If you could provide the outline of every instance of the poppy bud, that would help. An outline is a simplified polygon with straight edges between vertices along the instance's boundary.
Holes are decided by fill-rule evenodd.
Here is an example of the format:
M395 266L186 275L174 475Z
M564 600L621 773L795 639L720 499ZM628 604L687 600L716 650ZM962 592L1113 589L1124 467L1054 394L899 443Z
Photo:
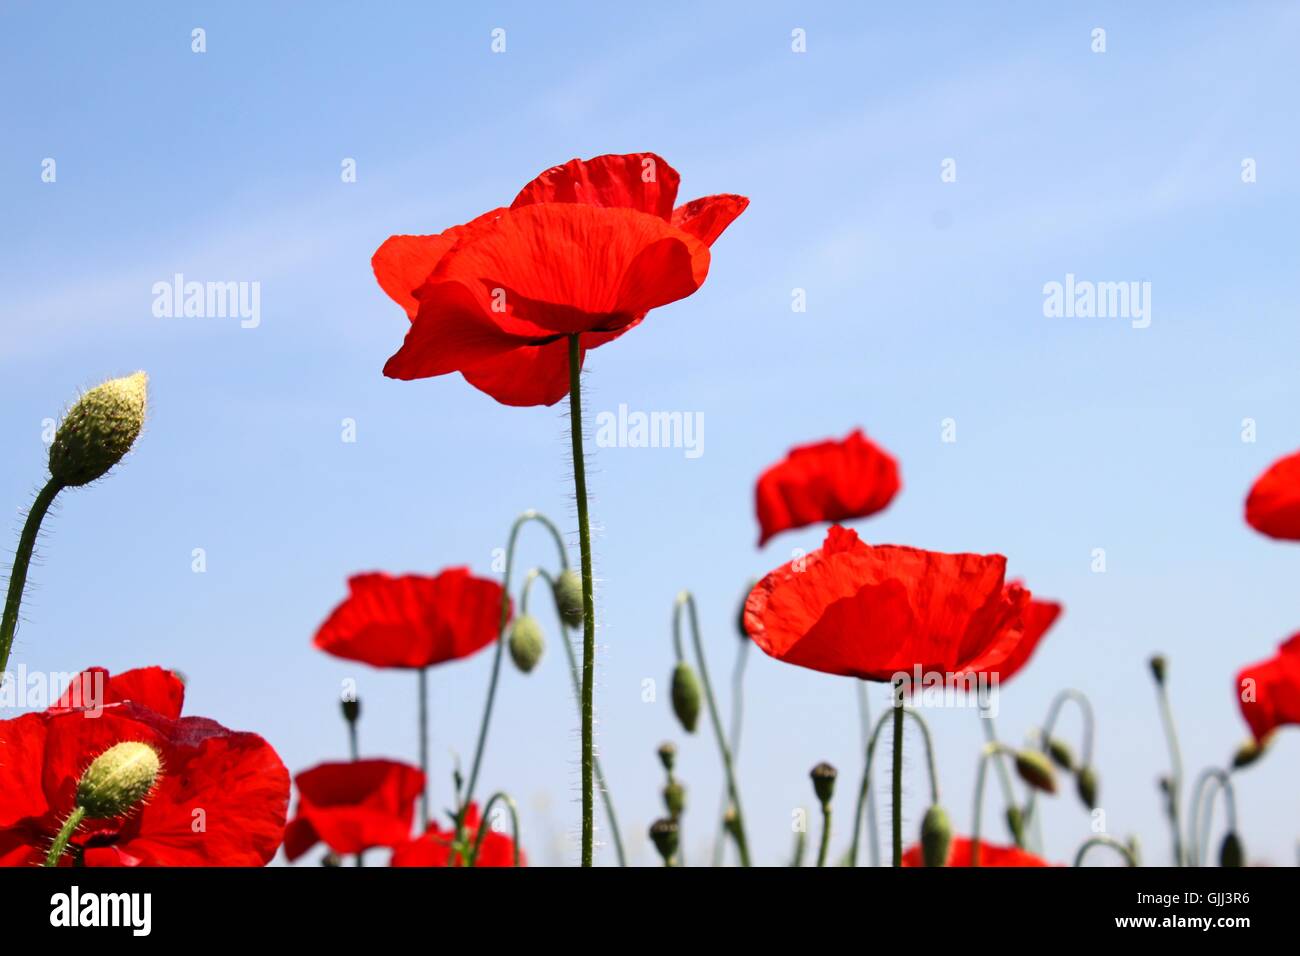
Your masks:
M671 774L674 768L676 753L676 748L674 744L670 742L664 742L659 747L657 752L661 763L666 771Z
M689 665L684 661L680 661L675 667L672 679L671 694L674 712L684 729L689 733L693 733L697 725L701 703L701 693L697 678Z
M124 457L136 440L143 426L146 406L147 377L143 371L133 375L108 381L85 393L64 416L49 450L49 468L52 477L66 486L82 486L100 478Z
M815 793L820 803L824 806L831 802L837 775L836 769L827 762L820 762L812 768L810 774L813 784Z
M1015 762L1017 773L1028 784L1037 789L1053 795L1056 791L1056 785L1055 774L1049 761L1040 752L1028 750L1017 751Z
M1023 812L1019 806L1011 805L1006 808L1006 821L1013 840L1018 846L1022 844L1023 840L1023 823L1024 821Z
M1232 761L1232 769L1242 769L1251 765L1263 756L1271 740L1271 734L1262 741L1248 740L1241 745L1234 754Z
M1090 766L1080 768L1076 777L1076 790L1086 809L1091 809L1097 806L1098 792L1098 780L1095 770Z
M559 616L565 625L575 629L582 626L584 614L582 583L580 575L572 569L564 569L555 580L553 590Z
M76 805L84 810L86 816L92 819L106 819L122 815L141 802L154 784L160 771L159 756L153 748L141 742L129 741L117 744L107 749L94 760L79 781L76 793Z
M1244 850L1240 839L1236 832L1232 831L1225 836L1220 849L1220 867L1242 867L1244 863Z
M663 788L663 797L665 805L670 817L674 820L679 819L684 810L685 798L685 789L678 781L672 781Z
M946 866L950 848L952 832L948 815L943 808L936 804L928 809L923 820L921 831L921 843L924 865L928 867L939 867Z
M1070 771L1074 768L1074 756L1070 747L1063 741L1057 738L1050 738L1047 744L1047 752L1053 763L1063 770Z
M739 818L733 805L729 805L724 815L723 822L724 827L729 834L734 838L738 838L739 832Z
M679 824L673 819L659 819L652 824L649 831L651 839L664 863L670 865L677 852L679 837Z
M356 723L359 718L360 712L360 706L359 699L355 698L343 698L341 701L341 708L344 719L350 724Z
M1167 659L1162 655L1155 655L1149 661L1149 666L1154 678L1158 684L1163 685L1165 682L1167 671Z
M535 617L527 613L517 618L511 626L508 645L512 660L522 673L530 673L538 663L543 653L545 644L540 625Z

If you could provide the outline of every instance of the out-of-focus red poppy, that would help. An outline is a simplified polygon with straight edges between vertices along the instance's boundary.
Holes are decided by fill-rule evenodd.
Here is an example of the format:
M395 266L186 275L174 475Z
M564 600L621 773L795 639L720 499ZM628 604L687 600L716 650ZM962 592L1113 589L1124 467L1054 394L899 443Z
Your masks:
M638 153L572 161L549 169L523 188L509 208L499 208L436 235L392 235L371 260L379 286L405 310L412 323L402 347L385 365L385 376L407 380L460 372L469 383L506 405L551 405L569 393L567 335L580 332L582 351L607 343L641 321L650 310L693 294L708 274L710 245L745 208L749 200L735 195L711 195L674 208L680 175L655 153Z
M433 577L412 574L396 576L378 572L355 575L349 579L349 596L333 611L315 635L314 646L337 657L364 662L376 667L422 668L470 656L497 638L503 592L498 582L473 576L467 568L450 568Z
M116 744L135 741L149 745L160 758L161 771L147 798L120 818L83 820L60 863L90 866L261 866L273 857L283 838L289 793L289 774L273 748L257 734L234 732L204 717L178 718L184 690L178 677L157 667L130 671L113 678L100 667L76 677L73 687L94 687L97 672L103 681L103 693L77 697L66 695L50 710L0 722L0 760L5 782L0 791L0 865L21 866L40 864L74 806L78 782L91 762Z
M830 440L794 447L784 459L763 472L755 485L756 511L761 530L759 542L760 547L777 533L821 522L836 522L872 515L886 508L900 489L899 469L894 458L869 440L860 429L856 429L841 441Z
M1261 741L1281 725L1300 724L1300 632L1282 644L1274 657L1242 669L1237 676L1238 697L1242 713L1257 741Z
M746 631L764 652L780 660L819 671L877 681L890 681L894 675L920 668L924 674L956 675L996 670L1014 651L1023 634L1023 614L1031 599L1029 590L1004 582L1005 558L1000 555L948 554L890 545L868 546L851 530L832 525L822 548L772 571L752 589L746 601L744 620Z
M1034 599L1025 606L1022 620L1023 626L1021 637L1007 656L991 673L996 675L999 683L1005 683L1018 673L1029 661L1041 640L1060 615L1063 609L1060 603ZM1021 582L1013 582L1007 587L1022 587Z
M451 865L452 845L455 835L454 828L444 829L434 822L423 835L395 848L390 865L397 867L443 867ZM509 835L495 830L487 822L481 821L478 805L472 802L466 810L465 822L468 844L472 847L482 826L486 828L475 866L480 867L510 867L514 865L514 843ZM526 866L526 857L521 847L519 855L519 866ZM458 855L456 865L464 865Z
M999 846L981 840L979 866L984 867L1047 867L1053 865L1036 856L1013 846ZM970 867L973 843L969 838L957 836L952 841L946 866L953 867ZM921 846L917 844L907 849L903 855L901 864L905 867L920 867L924 866Z
M323 843L339 854L352 855L377 847L395 847L409 841L416 799L423 791L424 775L418 768L393 760L370 759L351 762L323 763L297 775L295 781L299 795L297 812L285 831L285 852L290 861L297 859L318 843Z
M1277 461L1258 478L1250 491L1245 504L1245 519L1257 531L1274 538L1288 540L1300 540L1300 451Z

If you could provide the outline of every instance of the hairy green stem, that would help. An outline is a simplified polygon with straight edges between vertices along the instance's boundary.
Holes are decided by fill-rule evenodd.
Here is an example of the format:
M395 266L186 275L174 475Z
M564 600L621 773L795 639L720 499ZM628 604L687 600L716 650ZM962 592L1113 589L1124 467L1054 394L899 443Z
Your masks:
M593 866L594 830L593 797L595 619L592 556L583 446L580 378L582 353L579 333L569 335L570 422L575 494L578 514L583 604L583 644L581 706L581 739L582 833L581 864L586 867Z
M41 524L55 498L64 486L52 477L40 490L28 514L21 532L17 550L14 557L3 614L0 618L0 680L6 672L16 630L20 607L25 588L28 570Z
M897 868L902 866L902 771L904 710L901 685L893 687L892 798L892 865Z
M496 792L488 800L481 816L479 828L469 858L468 867L476 866L482 844L490 827L490 814L493 807L498 800L502 801L506 806L511 819L513 848L513 866L517 868L520 864L520 849L519 826L516 803L508 794L502 792Z
M56 867L65 850L72 835L84 817L86 812L83 807L77 806L63 825L48 853L44 863L44 867Z
M870 866L876 867L880 866L880 851L878 827L878 810L875 789L869 778L866 782L866 813ZM862 737L862 745L865 751L870 739L872 724L869 698L866 681L858 680L855 684L859 707ZM858 825L855 820L855 838Z
M878 739L886 724L897 719L897 715L892 709L878 718L868 740L863 774L859 789L855 815L852 843L847 858L847 865L856 867L860 842L861 829L867 797L872 784L871 772ZM921 728L926 749L932 803L936 805L939 801L939 788L935 755L928 725L919 712L911 708L901 707L904 715L912 718Z

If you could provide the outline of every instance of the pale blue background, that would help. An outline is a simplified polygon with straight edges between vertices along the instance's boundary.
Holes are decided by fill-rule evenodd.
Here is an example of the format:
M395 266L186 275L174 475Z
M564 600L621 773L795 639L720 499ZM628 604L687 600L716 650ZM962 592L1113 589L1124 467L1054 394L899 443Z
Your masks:
M588 360L589 409L690 410L705 414L705 453L600 448L592 459L600 617L599 744L636 859L652 859L642 833L659 810L656 744L676 738L691 799L687 849L702 858L721 781L710 736L684 742L666 706L671 602L683 585L698 592L716 682L724 684L736 645L733 616L744 581L821 542L819 528L784 536L757 553L751 481L791 445L863 427L900 458L906 488L887 513L858 526L869 540L1005 553L1034 590L1066 602L1066 616L1001 702L1003 734L1021 740L1062 686L1088 690L1100 711L1097 757L1111 832L1140 831L1150 861L1169 858L1154 779L1168 767L1145 658L1168 651L1189 772L1224 761L1244 735L1232 677L1300 626L1300 550L1249 531L1240 508L1253 477L1299 444L1296 222L1300 208L1294 3L1203 4L825 4L485 5L473 14L441 4L5 4L0 16L0 428L8 452L0 481L13 532L44 471L40 424L82 387L142 367L151 373L151 415L138 451L111 481L64 497L43 541L14 661L49 670L167 663L191 675L188 710L266 735L294 771L346 753L335 697L342 678L360 678L366 752L415 758L413 677L354 667L312 651L309 638L358 569L428 570L465 562L484 574L515 513L536 506L573 528L563 408L507 409L453 377L403 384L380 375L408 323L372 280L368 257L391 232L432 232L507 201L536 172L576 155L655 149L682 171L683 199L725 190L751 196L752 207L717 244L708 283ZM757 860L786 860L792 808L813 805L807 769L826 758L843 770L842 822L861 762L851 684L753 654L741 775ZM575 858L578 726L551 620L551 653L530 679L507 670L483 782L519 796L528 848L539 863ZM1240 777L1241 830L1252 859L1291 864L1300 832L1300 731L1286 731L1266 763ZM433 675L436 799L446 804L452 751L468 758L486 684L488 654ZM262 324L152 317L151 285L178 271L193 279L262 282ZM1153 283L1153 324L1042 317L1042 285L1069 272L1088 279ZM980 728L969 710L934 714L947 805L965 832ZM1047 856L1066 861L1088 825L1072 794L1047 805ZM908 740L907 833L918 825L927 794L916 740ZM551 559L549 541L529 535L521 565ZM207 28L208 53L190 52L192 27ZM1240 182L1242 158L1258 160L1258 184ZM507 53L490 53L491 28L507 29ZM342 158L357 159L359 182L340 182ZM958 183L939 182L943 158L957 159ZM1094 26L1108 30L1108 53L1090 52ZM790 52L792 28L807 29L808 53ZM57 159L58 183L40 182L42 158ZM958 442L940 443L940 420L956 419ZM207 574L190 573L193 548L207 549ZM644 679L659 680L659 703L642 703ZM807 289L808 312L791 313L793 288ZM1258 422L1258 442L1242 443L1242 419ZM1089 571L1096 547L1107 550L1106 574ZM994 790L986 829L1002 836ZM357 420L358 442L339 440L347 417Z

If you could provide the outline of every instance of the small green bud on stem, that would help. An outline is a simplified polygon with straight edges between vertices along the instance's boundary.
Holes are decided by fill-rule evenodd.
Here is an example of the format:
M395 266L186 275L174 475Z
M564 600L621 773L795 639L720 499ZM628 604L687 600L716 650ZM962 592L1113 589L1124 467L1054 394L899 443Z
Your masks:
M670 819L659 819L651 825L649 832L651 839L665 866L673 866L679 843L679 825L677 821Z
M921 843L924 865L928 867L941 867L947 865L952 835L950 820L945 810L937 804L928 809L923 820L921 831Z
M575 629L581 627L583 622L583 605L582 580L578 572L572 569L564 569L554 581L554 595L560 618L566 626Z
M684 729L689 733L694 733L698 722L701 708L701 689L693 669L684 661L680 661L674 669L671 686L671 696L674 713Z
M1026 783L1038 790L1051 794L1056 793L1056 783L1055 774L1049 761L1044 755L1036 751L1028 750L1021 750L1016 753L1015 766L1018 774Z
M511 626L508 644L511 657L517 668L523 673L530 673L536 666L544 652L545 642L539 622L532 615L524 614L517 618Z
M837 769L827 762L820 762L812 768L810 775L816 796L820 803L824 806L831 801L837 776Z
M49 452L49 466L52 477L65 486L74 487L85 485L103 476L127 454L139 435L144 423L147 398L147 377L143 371L130 376L111 380L85 393L66 414L57 431Z

